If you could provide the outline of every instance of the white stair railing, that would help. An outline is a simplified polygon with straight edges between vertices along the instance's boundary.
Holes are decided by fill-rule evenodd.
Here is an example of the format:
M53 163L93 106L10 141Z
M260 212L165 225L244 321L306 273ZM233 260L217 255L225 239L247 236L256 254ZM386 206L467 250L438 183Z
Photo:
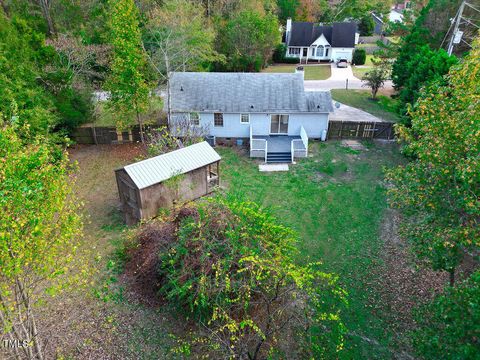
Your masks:
M306 158L308 155L308 137L306 132L302 125L301 127L300 131L300 135L301 139L293 139L291 142L291 149L292 163L294 162L295 156L295 151L300 152L304 152ZM296 149L295 144L297 142L301 142L303 146L303 149Z
M267 163L268 147L268 141L265 140L265 163Z

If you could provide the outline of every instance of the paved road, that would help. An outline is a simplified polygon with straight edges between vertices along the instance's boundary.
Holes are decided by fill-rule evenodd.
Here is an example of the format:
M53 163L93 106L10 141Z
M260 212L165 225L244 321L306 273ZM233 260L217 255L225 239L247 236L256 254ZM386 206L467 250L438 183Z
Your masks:
M348 89L367 89L361 85L363 85L363 81L355 77L350 66L346 68L337 68L336 64L332 63L331 66L331 77L325 80L304 80L304 86L305 90L310 91L324 90L337 89L346 89L346 81L348 78ZM384 87L386 89L392 88L392 81L386 81Z

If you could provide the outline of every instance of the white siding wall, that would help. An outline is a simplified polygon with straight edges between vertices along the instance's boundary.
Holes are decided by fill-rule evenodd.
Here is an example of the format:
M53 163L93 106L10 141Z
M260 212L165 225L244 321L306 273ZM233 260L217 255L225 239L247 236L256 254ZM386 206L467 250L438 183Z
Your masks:
M320 138L322 131L328 127L328 114L290 114L289 119L288 135L294 136L298 136L300 133L300 127L303 126L309 138Z
M254 135L270 135L270 114L260 113L256 113L250 114L250 124L245 124L240 123L240 114L223 113L224 123L224 127L215 127L213 113L200 113L200 123L209 127L211 135L219 137L242 137L249 138L250 125L252 126ZM288 135L294 136L298 136L300 132L300 128L302 124L310 138L319 138L323 130L328 128L328 114L319 113L315 114L307 113L309 114L294 113L289 115Z

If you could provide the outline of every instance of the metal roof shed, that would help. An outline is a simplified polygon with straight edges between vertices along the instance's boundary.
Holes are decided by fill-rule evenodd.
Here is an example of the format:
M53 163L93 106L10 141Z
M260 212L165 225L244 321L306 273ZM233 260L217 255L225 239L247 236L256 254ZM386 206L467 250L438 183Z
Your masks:
M219 162L221 158L217 152L206 142L202 142L126 166L115 171L122 211L126 224L131 225L143 220L157 216L159 208L171 208L174 204L190 201L210 193L215 186L219 185Z

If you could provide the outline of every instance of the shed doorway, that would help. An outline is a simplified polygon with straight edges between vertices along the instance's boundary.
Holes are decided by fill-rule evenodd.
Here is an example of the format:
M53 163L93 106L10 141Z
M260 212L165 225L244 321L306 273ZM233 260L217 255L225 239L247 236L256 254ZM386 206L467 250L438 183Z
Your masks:
M284 115L272 114L271 117L271 126L270 133L272 134L283 135L287 135L288 133L288 129L289 115Z

